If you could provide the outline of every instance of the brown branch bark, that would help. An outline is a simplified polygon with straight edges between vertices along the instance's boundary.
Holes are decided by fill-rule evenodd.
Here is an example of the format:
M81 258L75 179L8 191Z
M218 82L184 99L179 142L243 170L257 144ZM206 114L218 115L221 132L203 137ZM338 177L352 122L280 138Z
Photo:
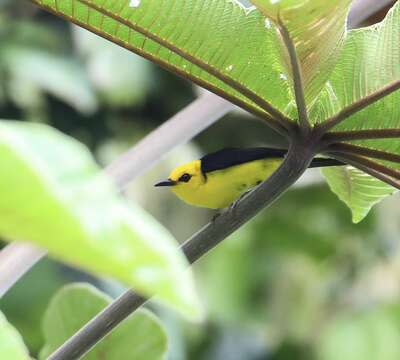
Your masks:
M343 143L334 144L327 148L327 152L340 152L354 154L368 157L392 162L396 163L400 163L400 155L395 154L383 151L364 147L351 144Z
M294 85L294 89L295 95L299 118L300 127L305 136L311 132L311 128L308 113L305 97L304 90L304 86L302 74L301 66L298 59L295 46L288 31L283 22L280 16L278 14L278 27L280 31L281 35L289 55L293 79Z
M351 161L358 164L375 171L386 175L390 177L400 181L400 171L393 169L387 167L381 164L371 160L365 157L353 154L341 152L336 152L332 151L328 154L336 154L346 159L347 164Z
M324 135L322 139L324 143L328 145L331 144L343 141L360 140L386 139L395 138L400 138L400 129L371 129L369 130L357 130L347 131L329 132Z

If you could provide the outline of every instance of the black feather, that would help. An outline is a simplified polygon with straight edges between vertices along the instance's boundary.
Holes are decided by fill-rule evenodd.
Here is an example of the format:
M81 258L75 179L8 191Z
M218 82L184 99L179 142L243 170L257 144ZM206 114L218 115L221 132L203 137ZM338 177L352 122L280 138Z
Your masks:
M204 175L213 171L222 170L237 165L257 160L269 158L284 158L287 152L287 149L278 149L259 147L257 148L226 148L210 154L206 155L200 159L201 161L201 170ZM340 166L345 164L333 159L317 158L311 162L310 167Z
M260 148L228 148L206 155L200 159L201 161L201 169L204 174L214 171L229 168L229 167L245 163L256 160L268 158L283 158L287 152L287 150L266 148L258 147Z

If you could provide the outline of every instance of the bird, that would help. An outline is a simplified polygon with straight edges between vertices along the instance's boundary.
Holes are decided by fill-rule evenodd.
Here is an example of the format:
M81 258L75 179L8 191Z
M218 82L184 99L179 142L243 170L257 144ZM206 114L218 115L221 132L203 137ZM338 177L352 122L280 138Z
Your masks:
M253 148L227 148L208 154L197 160L192 161L173 169L167 180L161 181L153 186L160 187L169 187L175 195L189 205L212 209L222 209L230 206L244 194L263 182L274 173L283 161L288 150L261 147ZM311 161L309 168L345 165L334 159L317 157Z

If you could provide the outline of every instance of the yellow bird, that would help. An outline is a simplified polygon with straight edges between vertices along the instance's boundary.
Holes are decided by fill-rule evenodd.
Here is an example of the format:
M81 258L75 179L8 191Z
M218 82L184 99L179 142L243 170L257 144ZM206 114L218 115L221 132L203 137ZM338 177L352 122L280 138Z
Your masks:
M219 209L227 207L240 197L245 192L258 185L272 175L282 162L287 150L264 148L228 148L207 155L198 160L193 161L175 168L169 176L168 180L157 183L155 187L167 186L182 200L191 205L214 209ZM323 158L316 158L311 162L310 167L338 166L344 164L336 160Z

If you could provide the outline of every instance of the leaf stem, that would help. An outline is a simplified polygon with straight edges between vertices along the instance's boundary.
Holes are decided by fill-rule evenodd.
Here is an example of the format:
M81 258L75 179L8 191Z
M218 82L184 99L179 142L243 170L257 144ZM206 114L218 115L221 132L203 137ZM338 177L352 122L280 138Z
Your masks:
M348 153L344 152L335 151L330 151L329 154L338 154L347 160L347 164L350 161L354 162L365 167L376 171L377 172L387 175L390 177L400 181L400 171L387 167L377 162L371 160L362 156Z
M397 180L378 171L367 166L360 162L355 157L351 157L347 154L341 153L327 153L327 155L340 161L345 162L362 171L386 183L387 184L392 186L400 190L400 181Z
M391 128L393 129L381 129L359 130L345 131L333 132L329 132L324 135L322 139L324 143L328 145L334 143L342 141L377 139L381 139L400 138L400 129Z
M150 31L130 21L125 19L118 15L106 9L102 6L96 4L89 0L78 0L82 3L91 8L139 33L154 41L160 45L166 48L207 72L241 94L249 99L273 117L275 121L279 122L281 126L288 129L293 125L291 120L262 97L258 95L242 84L240 82L233 79L213 66L197 58L180 48L169 42L165 38L161 38Z
M308 143L292 143L285 159L276 172L262 184L242 199L234 208L226 210L212 222L208 224L195 234L180 247L188 259L189 263L195 262L254 216L264 208L270 205L300 177L308 167L315 154ZM100 313L50 356L47 360L73 360L81 357L125 318L148 300L129 290Z
M327 148L328 153L329 151L337 152L355 154L368 157L392 162L396 163L400 163L400 155L383 151L364 147L351 144L343 143L337 143Z
M339 113L328 119L322 123L315 126L315 130L320 134L324 134L334 127L341 123L349 117L371 105L381 99L400 89L400 80L397 80L358 100L357 101L341 110Z
M308 113L305 97L304 90L304 86L301 68L297 54L295 46L288 31L283 22L279 14L278 15L278 27L282 36L285 45L289 55L294 85L294 89L295 95L299 118L300 127L304 134L306 135L311 132L311 128Z
M156 56L135 47L131 46L128 42L120 40L112 35L102 32L96 28L84 22L62 13L57 12L49 6L44 4L38 0L30 0L34 3L50 13L62 17L71 22L126 49L127 50L137 54L167 70L185 79L188 79L194 83L225 99L242 108L252 114L264 120L266 124L282 135L288 138L288 128L290 133L293 126L293 121L286 117L286 120L284 124L280 121L277 120L259 106L231 94L209 82L195 76L174 65L162 60Z

